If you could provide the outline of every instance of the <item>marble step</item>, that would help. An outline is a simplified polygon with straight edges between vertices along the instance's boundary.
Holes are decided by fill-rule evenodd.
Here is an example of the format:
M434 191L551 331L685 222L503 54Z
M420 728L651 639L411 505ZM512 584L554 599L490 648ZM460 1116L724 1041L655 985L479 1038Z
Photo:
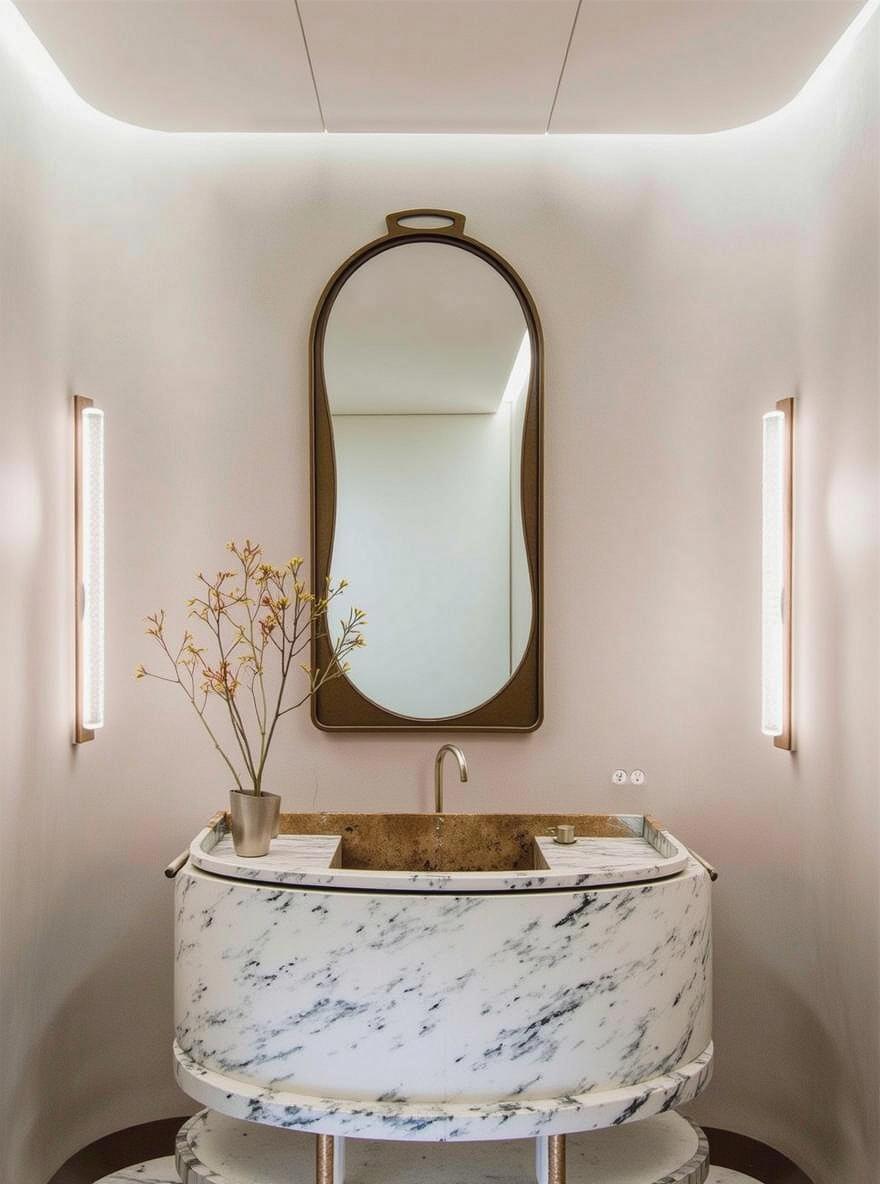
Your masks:
M183 1125L177 1139L177 1155L134 1165L104 1178L102 1184L314 1184L315 1136L228 1118L213 1111L202 1111ZM568 1184L761 1184L751 1177L723 1168L709 1168L706 1141L699 1128L679 1115L670 1113L618 1128L567 1136ZM346 1141L346 1184L534 1184L534 1140L433 1144L350 1139Z
M172 1155L128 1167L102 1179L98 1184L181 1184L180 1178L175 1169L175 1161ZM710 1168L704 1184L762 1184L755 1178L727 1168Z

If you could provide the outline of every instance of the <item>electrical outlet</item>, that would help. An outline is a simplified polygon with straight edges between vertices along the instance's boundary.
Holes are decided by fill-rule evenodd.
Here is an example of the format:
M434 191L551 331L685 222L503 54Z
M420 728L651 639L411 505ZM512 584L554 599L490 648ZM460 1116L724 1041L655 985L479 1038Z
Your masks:
M622 785L626 783L628 779L627 770L619 769L612 774L612 782L616 785Z
M640 769L634 769L630 775L630 780L631 784L638 786L644 785L646 781L646 775L644 771Z

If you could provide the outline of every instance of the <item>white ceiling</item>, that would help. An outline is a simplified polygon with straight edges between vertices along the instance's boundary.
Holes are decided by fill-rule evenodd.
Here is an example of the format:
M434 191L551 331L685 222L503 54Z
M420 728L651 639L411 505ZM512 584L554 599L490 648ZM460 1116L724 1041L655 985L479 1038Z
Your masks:
M97 109L137 125L172 131L495 132L704 132L739 126L776 110L795 95L863 5L863 0L16 0L18 7L78 93Z

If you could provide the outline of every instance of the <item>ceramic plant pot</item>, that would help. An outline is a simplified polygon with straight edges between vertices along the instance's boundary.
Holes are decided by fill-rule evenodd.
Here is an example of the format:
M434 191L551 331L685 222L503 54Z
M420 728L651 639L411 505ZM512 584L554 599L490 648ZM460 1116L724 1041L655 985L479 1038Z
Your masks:
M269 851L271 840L277 834L281 800L279 795L263 792L259 796L233 789L230 793L230 808L233 843L236 855L243 857L258 857L266 855Z

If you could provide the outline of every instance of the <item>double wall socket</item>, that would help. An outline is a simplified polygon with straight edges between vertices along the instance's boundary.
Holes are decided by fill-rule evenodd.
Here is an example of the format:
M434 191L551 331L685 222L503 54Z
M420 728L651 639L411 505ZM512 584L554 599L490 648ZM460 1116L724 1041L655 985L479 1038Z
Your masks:
M631 772L621 769L617 769L612 775L612 782L616 785L622 785L628 782L634 785L639 786L644 785L646 781L646 775L644 771L640 769L636 769Z

